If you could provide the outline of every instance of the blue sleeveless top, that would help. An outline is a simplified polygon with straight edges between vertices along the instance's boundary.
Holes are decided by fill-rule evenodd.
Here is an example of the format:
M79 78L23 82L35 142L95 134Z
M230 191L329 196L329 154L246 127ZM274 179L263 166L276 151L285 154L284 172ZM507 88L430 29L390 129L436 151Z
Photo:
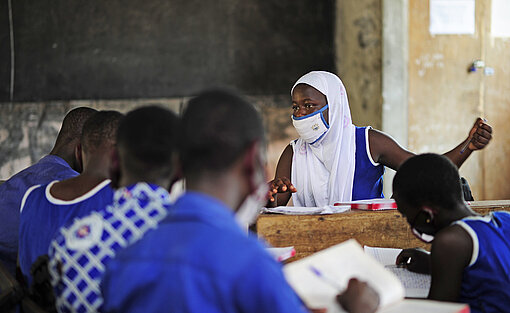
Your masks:
M454 223L464 228L472 238L473 242L473 254L469 266L464 269L459 302L469 303L472 313L483 312L507 312L510 307L510 212L495 212L483 217L468 217Z
M352 195L352 200L359 200L377 198L385 198L382 192L383 188L383 182L384 166L373 162L369 149L368 136L369 127L356 127L356 131L355 138L356 142L355 159L355 168Z
M26 192L22 201L21 208L19 232L19 261L21 270L29 286L32 281L30 270L31 266L40 255L48 254L48 250L52 239L57 235L60 228L75 218L84 216L89 214L94 210L102 209L113 201L113 191L109 180L105 180L89 191L85 194L73 200L66 201L54 198L48 191L56 181L41 186L37 185L32 187Z

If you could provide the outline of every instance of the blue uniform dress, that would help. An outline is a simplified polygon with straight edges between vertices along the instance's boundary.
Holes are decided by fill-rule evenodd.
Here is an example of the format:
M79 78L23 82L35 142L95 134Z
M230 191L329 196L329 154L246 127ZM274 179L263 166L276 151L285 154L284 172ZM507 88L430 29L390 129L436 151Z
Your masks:
M510 212L495 212L483 217L468 217L454 223L466 229L473 241L473 253L471 261L468 267L464 269L459 302L469 303L472 313L484 312L488 313L495 312L508 312L510 305Z
M104 271L105 265L113 259L118 251L137 241L148 231L157 227L159 221L169 214L171 202L169 193L163 188L156 185L145 183L139 183L117 190L114 194L114 200L112 204L104 209L75 220L70 226L61 228L59 234L51 243L49 254L50 258L49 269L56 299L56 306L59 312L92 312L101 311L103 300L99 287Z
M287 283L281 270L281 266L267 253L259 242L242 231L236 222L232 211L216 199L200 193L189 192L177 200L173 213L163 220L157 229L149 233L140 241L119 253L108 265L101 287L105 299L104 312L194 312L198 313L271 312L304 312L301 301Z
M358 200L378 198L385 198L382 192L383 188L383 182L384 166L373 161L371 156L369 147L368 134L370 127L356 127L356 133L355 168L352 195L352 200Z
M55 180L63 180L79 175L61 158L54 155L47 155L36 163L13 176L0 186L0 261L7 266L12 275L15 275L16 261L18 250L19 222L21 203L23 196L30 186L41 184L45 184Z
M105 180L84 195L70 201L66 201L54 198L50 192L50 188L58 181L54 181L46 185L31 187L24 196L20 219L19 250L19 260L21 270L28 284L30 285L32 278L30 274L30 267L40 255L48 254L50 243L57 233L60 228L70 222L75 218L90 214L92 211L103 209L113 201L113 191L110 184L110 180Z

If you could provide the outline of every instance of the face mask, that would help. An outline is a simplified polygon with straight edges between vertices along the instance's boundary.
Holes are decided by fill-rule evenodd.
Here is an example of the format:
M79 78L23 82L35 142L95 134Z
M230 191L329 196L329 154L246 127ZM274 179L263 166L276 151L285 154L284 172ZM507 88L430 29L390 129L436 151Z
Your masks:
M434 235L427 234L419 231L415 228L412 228L412 232L417 238L426 243L429 243L433 241L434 239Z
M434 235L417 230L414 226L416 219L420 214L424 214L424 213L429 215L427 219L426 220L427 225L432 226L433 217L432 213L431 213L427 211L422 211L416 215L415 219L411 224L410 222L412 232L417 238L426 243L431 243L434 239Z
M329 105L325 105L324 107L317 111L308 115L301 117L297 117L291 116L293 124L301 138L308 143L312 144L318 141L325 134L329 127L323 115L323 111L327 109Z
M256 220L260 212L262 207L267 203L267 197L269 188L267 183L262 183L256 190L256 191L247 197L236 212L235 216L236 220L241 227L247 231L248 231L249 226L253 224Z

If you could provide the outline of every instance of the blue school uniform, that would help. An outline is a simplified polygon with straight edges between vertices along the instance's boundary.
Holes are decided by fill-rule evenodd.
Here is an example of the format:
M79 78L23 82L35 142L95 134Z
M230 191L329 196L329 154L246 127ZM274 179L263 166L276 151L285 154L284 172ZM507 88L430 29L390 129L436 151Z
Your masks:
M65 160L55 155L47 155L36 163L11 177L9 180L0 185L0 261L6 266L13 276L15 275L16 265L16 260L18 252L19 221L21 201L28 188L34 185L48 183L54 180L62 180L74 177L79 174L70 167Z
M102 311L103 299L99 286L106 266L115 256L118 251L132 244L138 240L148 231L157 227L159 221L169 213L171 206L170 194L164 188L148 183L138 183L133 185L116 190L112 204L103 209L78 219L68 226L61 228L58 235L51 243L49 254L50 259L48 267L56 300L56 307L59 312L76 312L80 313Z
M162 220L157 229L149 233L137 243L119 253L108 265L101 286L104 297L104 312L207 312L211 313L305 312L300 300L285 280L280 266L264 249L256 239L248 236L236 223L233 212L218 200L206 195L194 192L189 192L177 200L173 213Z
M510 212L495 212L483 217L468 217L454 223L464 228L472 238L473 242L473 254L469 266L464 269L459 302L469 303L472 313L484 312L488 313L495 312L508 312L510 305Z
M21 209L19 236L19 259L21 271L25 277L27 283L30 285L32 278L30 274L30 267L40 255L48 254L50 243L57 233L60 228L74 219L89 214L93 211L103 209L113 201L113 191L110 184L110 180L105 180L85 194L75 199L67 201L54 198L50 192L50 188L58 181L54 181L49 184L40 186L33 186L28 190L23 199L23 205Z
M373 161L370 152L368 134L370 127L356 127L355 140L356 140L355 161L355 168L352 195L352 200L358 200L378 198L385 198L382 192L383 188L383 182L384 166Z

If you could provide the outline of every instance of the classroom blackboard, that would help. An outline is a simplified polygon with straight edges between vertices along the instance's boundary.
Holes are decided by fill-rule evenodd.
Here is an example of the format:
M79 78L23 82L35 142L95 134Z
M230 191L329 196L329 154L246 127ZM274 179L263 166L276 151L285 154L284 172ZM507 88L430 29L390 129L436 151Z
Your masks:
M301 75L312 69L334 70L334 0L280 0L276 1L244 0L217 0L213 1L183 0L107 0L72 1L54 0L12 0L14 44L14 101L40 101L60 99L102 99L170 97L191 95L202 89L212 86L231 86L246 94L287 94L293 82ZM9 24L7 20L8 0L0 0L1 17L0 36L2 43L0 50L0 101L9 101L10 66Z

